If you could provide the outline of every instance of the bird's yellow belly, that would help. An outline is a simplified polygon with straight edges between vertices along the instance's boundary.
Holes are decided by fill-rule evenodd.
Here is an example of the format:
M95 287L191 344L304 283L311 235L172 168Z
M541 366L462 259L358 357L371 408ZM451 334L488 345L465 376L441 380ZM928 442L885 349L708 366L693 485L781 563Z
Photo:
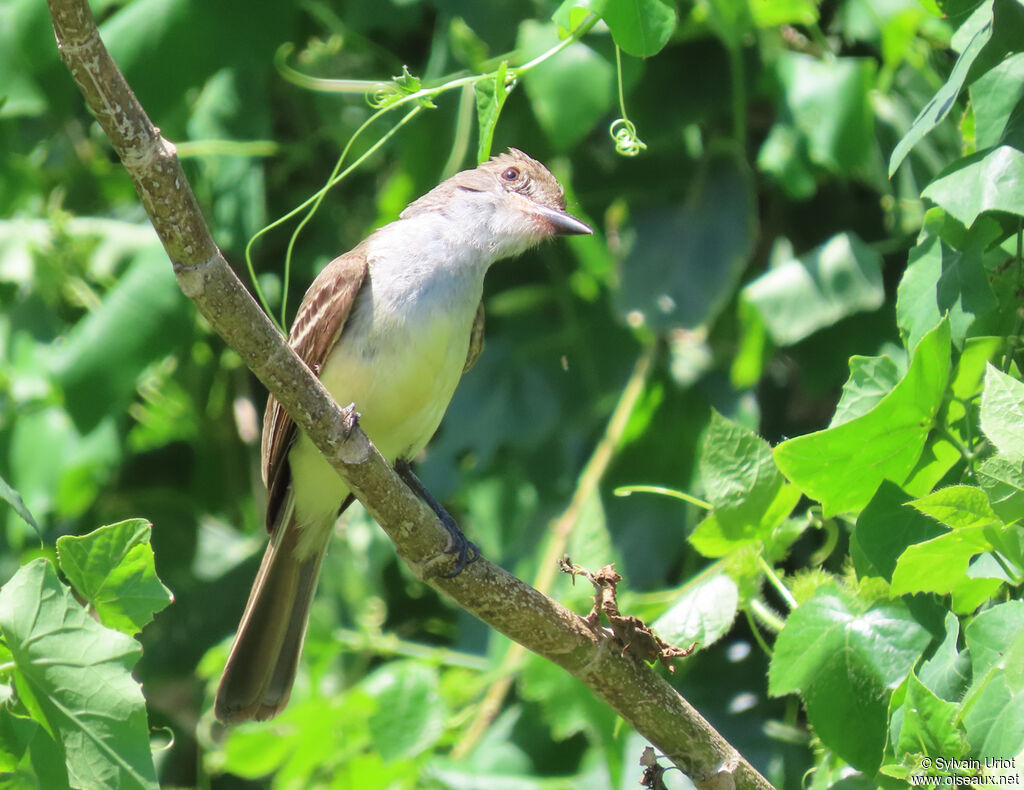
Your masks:
M323 365L320 379L342 407L353 402L360 417L360 425L388 462L411 458L423 448L437 429L460 379L468 348L469 330L443 322L367 357L342 338ZM289 455L295 497L294 501L296 520L299 525L333 523L339 504L348 493L347 487L306 436L301 433Z

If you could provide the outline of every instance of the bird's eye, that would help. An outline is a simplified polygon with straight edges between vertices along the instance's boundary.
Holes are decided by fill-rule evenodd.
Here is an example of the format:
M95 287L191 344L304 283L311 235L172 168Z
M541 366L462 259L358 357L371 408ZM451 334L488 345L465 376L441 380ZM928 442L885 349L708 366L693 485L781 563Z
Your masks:
M518 179L520 175L519 169L515 167L508 167L502 174L502 178L509 182L514 181Z

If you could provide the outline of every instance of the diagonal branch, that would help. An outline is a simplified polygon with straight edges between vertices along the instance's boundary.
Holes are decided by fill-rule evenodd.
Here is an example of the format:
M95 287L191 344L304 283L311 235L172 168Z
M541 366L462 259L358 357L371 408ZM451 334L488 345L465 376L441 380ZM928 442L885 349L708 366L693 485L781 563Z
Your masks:
M100 39L87 0L48 0L61 56L122 161L167 252L180 285L212 327L239 355L313 441L396 545L398 553L415 572L485 622L527 648L555 662L576 676L705 789L730 787L767 789L771 786L664 679L640 661L621 655L621 649L592 632L581 618L482 557L453 579L438 576L452 559L446 555L447 533L429 508L414 495L294 352L238 279L214 243L171 144L153 126Z

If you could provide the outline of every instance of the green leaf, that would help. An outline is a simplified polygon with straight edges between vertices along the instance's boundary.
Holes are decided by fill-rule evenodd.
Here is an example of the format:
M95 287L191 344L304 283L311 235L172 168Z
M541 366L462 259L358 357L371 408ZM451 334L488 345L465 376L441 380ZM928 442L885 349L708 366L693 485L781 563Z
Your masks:
M524 88L538 122L554 148L559 151L567 151L588 133L594 125L611 107L614 100L615 68L586 44L576 41L558 54L523 74ZM527 19L520 25L516 48L527 58L540 54L559 42L554 27Z
M84 536L63 536L57 540L57 556L61 568L71 584L88 605L94 608L104 625L130 635L137 633L153 619L153 615L171 603L173 596L156 575L152 549L150 545L151 525L145 519L132 519L102 527Z
M44 520L53 513L65 518L77 517L91 504L102 484L108 480L112 469L120 460L121 450L116 418L111 414L88 433L80 432L67 412L54 404L18 415L11 433L9 457L13 476L11 483L23 496L27 506Z
M998 523L999 519L993 511L984 492L976 487L965 485L957 485L935 491L927 496L908 503L921 512L953 529L983 527L993 523Z
M366 678L360 686L378 702L377 710L369 717L369 728L374 747L385 760L408 759L434 747L444 732L446 712L439 691L439 677L435 667L411 661L391 662Z
M975 117L976 137L975 144L979 150L993 147L1006 142L1019 150L1023 144L1019 105L1024 99L1024 55L1019 53L1008 58L980 76L970 88L971 102Z
M779 444L774 451L775 460L783 474L809 496L821 502L826 517L842 512L858 510L868 503L883 480L902 482L914 469L942 403L949 375L950 357L949 323L944 321L923 338L915 350L907 374L900 383L869 412L841 425L792 439Z
M122 790L137 788L158 789L150 746L145 704L140 687L129 672L141 654L141 647L133 639L100 625L76 602L69 589L60 583L51 564L39 558L22 567L0 591L0 629L14 659L16 677L30 690L40 708L47 726L58 736L64 750L71 784L78 787L101 787Z
M192 315L188 302L178 286L171 266L162 247L157 245L140 252L127 272L105 296L99 307L75 325L63 344L57 347L50 362L52 373L64 390L67 409L83 433L92 429L104 416L123 410L134 396L139 376L148 365L178 347L182 336L191 327Z
M885 299L881 273L881 256L852 233L840 233L799 258L792 258L766 272L743 289L742 298L752 303L758 310L774 342L779 345L790 345L857 312L874 310L880 307Z
M681 588L681 595L671 607L650 625L659 637L684 649L695 642L701 650L711 645L723 636L731 627L736 615L738 604L738 589L736 583L724 573L701 575Z
M986 368L984 387L981 402L981 427L988 439L1011 461L1017 463L1024 461L1024 384L989 364Z
M969 229L979 215L986 211L1001 211L1024 216L1024 153L1010 146L1002 145L993 149L981 151L957 161L952 167L926 187L922 195L943 208Z
M502 61L498 67L494 79L477 82L474 87L478 122L478 143L477 162L485 162L490 156L494 133L499 116L506 100L510 94L513 86L509 84L507 71L508 61Z
M920 754L955 759L963 757L970 751L959 717L960 705L940 699L931 691L911 671L902 708L903 716L898 739L894 746L897 759L906 754Z
M609 4L610 0L563 0L550 19L557 23L559 35L563 39L568 37L590 14L601 17Z
M983 461L975 470L979 484L986 494L993 510L1003 522L1010 523L1024 518L1024 461L1012 459L997 452Z
M677 20L675 6L662 0L608 0L601 15L611 31L615 44L628 54L637 57L647 57L657 54L669 41L676 27Z
M739 390L747 389L757 384L762 376L767 357L767 333L763 322L757 310L748 302L739 299L737 306L737 317L740 327L740 339L730 367L730 381L734 389Z
M913 497L925 495L936 487L953 467L964 462L958 447L940 434L933 432L929 436L921 455L914 468L900 486Z
M0 475L0 499L6 501L23 520L33 528L42 541L42 533L38 524L19 493Z
M945 637L929 660L922 665L918 673L921 681L934 693L941 698L951 701L961 700L970 680L970 656L968 650L960 651L958 647L960 628L959 619L951 612L947 612L944 619Z
M891 591L893 595L933 592L942 595L951 594L953 599L952 610L959 613L971 612L1000 586L1001 580L994 578L970 578L968 571L972 558L980 553L989 551L993 548L982 527L970 527L951 531L937 537L908 547L898 560L892 576Z
M724 417L713 409L711 418L701 442L698 463L705 492L713 508L714 514L727 536L735 538L760 525L764 516L783 484L783 478L776 467L769 444L750 431Z
M14 715L5 705L0 711L0 788L15 790L69 790L68 776L62 751L43 726L33 719Z
M778 76L783 88L782 95L794 124L807 141L807 154L812 162L840 174L853 174L862 171L871 159L874 139L874 115L869 94L874 88L876 67L874 61L868 58L846 57L825 60L805 54L785 50L779 54L777 65Z
M539 704L550 727L551 735L556 741L563 741L581 732L593 734L600 738L611 738L619 725L619 718L605 703L598 699L588 687L551 662L532 653L527 659L519 679L518 690L521 698Z
M807 520L786 521L802 496L798 488L784 482L778 489L774 499L763 513L756 530L747 529L740 532L725 529L713 512L700 522L688 538L691 544L702 555L709 558L723 557L745 545L761 543L769 558L783 558L787 549L808 526Z
M984 254L980 244L973 244L964 250L955 249L939 236L926 228L919 242L909 255L907 268L898 288L896 310L897 320L907 347L911 348L946 315L950 324L952 338L955 345L961 346L976 320L997 307L997 302L990 286L984 264Z
M693 328L711 322L728 302L747 263L756 237L756 204L752 178L744 162L734 151L715 151L703 160L699 174L692 184L686 202L681 206L664 204L635 209L636 240L622 266L622 287L616 294L617 309L633 323L642 321L660 333L679 327Z
M560 36L567 37L591 13L603 19L610 29L615 44L628 54L637 57L648 57L660 51L669 40L675 29L677 20L674 5L663 0L564 0L551 18L558 24Z
M982 393L985 371L988 363L1003 351L1004 339L1000 337L975 336L967 339L957 364L951 387L954 397L961 400L969 400Z
M797 200L808 198L815 193L817 186L814 169L807 152L807 141L800 131L791 123L776 120L762 144L757 156L757 167L759 171L769 174L783 189L790 198Z
M960 55L949 77L919 114L907 132L896 146L890 158L889 169L889 177L893 175L904 159L920 140L946 118L953 106L968 76L975 61L992 38L993 27L991 5L983 3L979 8L978 14L986 14L987 18Z
M898 559L909 546L945 533L945 530L931 519L914 509L904 506L912 500L898 485L884 480L871 500L858 516L851 540L851 554L858 577L875 576L891 581Z
M818 4L813 0L771 0L767 2L750 2L750 10L753 20L758 27L767 28L773 28L785 24L811 25L818 21L819 15Z
M794 610L777 638L769 672L769 693L775 696L798 692L804 700L809 720L823 743L856 768L871 775L879 767L885 742L888 702L892 690L902 682L930 641L930 637L901 603L884 603L863 611L854 599L833 584L818 589L812 598ZM859 722L857 727L849 727L851 721Z
M835 427L867 413L894 388L905 371L888 355L869 357L855 355L849 359L850 376L843 386L842 393L829 427Z
M999 604L977 615L964 631L965 639L972 661L973 682L963 698L964 723L968 739L975 753L1003 757L1019 755L1024 748L1024 685L1018 672L1010 672L1009 655L1020 653L1016 647L1024 636L1024 601L1011 601Z

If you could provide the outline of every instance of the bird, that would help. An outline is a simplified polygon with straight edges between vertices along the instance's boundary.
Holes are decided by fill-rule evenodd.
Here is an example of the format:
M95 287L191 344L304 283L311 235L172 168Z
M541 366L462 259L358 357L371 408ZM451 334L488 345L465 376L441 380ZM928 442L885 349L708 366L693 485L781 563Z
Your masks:
M287 342L341 405L354 404L366 435L416 492L434 507L453 536L457 573L477 552L412 473L410 463L436 432L463 373L473 366L483 347L483 281L490 264L519 254L553 236L592 234L592 228L567 212L563 187L543 164L512 147L472 169L459 172L407 206L396 220L379 228L351 250L334 259L317 276L301 300ZM273 718L286 706L293 686L319 572L336 518L354 500L345 483L271 395L265 410L261 448L263 478L268 490L266 524L271 536L241 618L215 698L214 715L226 723Z

